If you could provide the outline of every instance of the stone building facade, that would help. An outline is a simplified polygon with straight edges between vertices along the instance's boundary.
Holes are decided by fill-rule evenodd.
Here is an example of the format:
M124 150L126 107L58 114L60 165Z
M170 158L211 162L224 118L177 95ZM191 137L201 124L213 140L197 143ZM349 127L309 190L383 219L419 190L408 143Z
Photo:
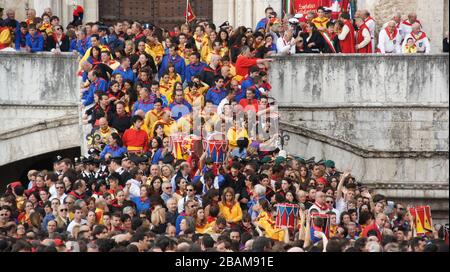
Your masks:
M357 6L361 9L366 9L370 11L378 23L378 29L385 22L389 20L394 12L400 11L405 19L407 14L412 11L417 12L419 18L423 23L424 29L431 39L432 48L434 53L440 52L444 35L449 29L449 20L448 16L449 8L449 0L432 0L428 1L418 0L357 0ZM229 20L231 25L236 26L242 25L254 27L258 21L264 16L264 9L269 5L273 7L278 14L282 15L282 0L203 0L208 3L212 1L213 5L212 10L212 19L217 25ZM63 25L67 25L72 19L72 4L82 5L85 9L85 22L90 21L96 21L100 18L99 5L99 0L0 0L0 6L7 8L12 8L16 10L16 17L20 20L25 19L25 7L35 8L39 17L46 7L52 7L55 14L59 15L62 21Z

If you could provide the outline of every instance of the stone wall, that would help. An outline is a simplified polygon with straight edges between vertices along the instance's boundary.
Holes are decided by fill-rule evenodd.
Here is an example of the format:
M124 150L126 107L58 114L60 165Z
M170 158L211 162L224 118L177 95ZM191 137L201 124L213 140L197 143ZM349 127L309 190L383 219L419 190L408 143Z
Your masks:
M290 135L290 140L287 144L287 150L308 158L314 156L318 159L333 159L340 170L351 169L357 178L379 193L385 194L395 199L421 204L430 203L437 216L443 219L448 218L448 202L449 164L448 155L449 145L448 54L434 55L406 56L358 55L306 55L286 57L275 57L271 67L272 94L278 103L281 119L281 129Z
M2 124L0 131L0 166L19 160L52 151L80 146L81 138L78 107L79 101L79 88L78 79L75 75L78 67L76 54L66 53L58 55L47 53L32 54L16 52L0 52L0 107L0 120Z

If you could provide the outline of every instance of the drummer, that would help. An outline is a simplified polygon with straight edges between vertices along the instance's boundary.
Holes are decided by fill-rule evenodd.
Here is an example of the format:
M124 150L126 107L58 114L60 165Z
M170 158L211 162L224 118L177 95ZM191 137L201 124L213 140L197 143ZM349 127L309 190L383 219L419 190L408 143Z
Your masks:
M253 223L257 228L258 232L262 232L262 229L264 229L264 235L268 238L286 243L289 243L289 232L287 227L278 228L275 226L275 222L272 218L269 201L265 199L260 199L257 204L253 206L253 210L260 213L256 219Z

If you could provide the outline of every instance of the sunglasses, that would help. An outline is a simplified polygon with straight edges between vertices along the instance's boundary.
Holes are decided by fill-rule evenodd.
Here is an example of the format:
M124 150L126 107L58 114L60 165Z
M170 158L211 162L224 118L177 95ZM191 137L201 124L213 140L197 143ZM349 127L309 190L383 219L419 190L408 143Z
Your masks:
M66 204L74 204L74 202L66 202Z
M187 189L186 191L190 192L195 190L191 189Z
M56 189L64 189L64 187L56 187Z
M61 212L66 211L67 213L68 209L60 209L59 211Z
M172 189L174 187L165 187L165 189Z
M7 216L6 212L5 214L0 214L0 216Z
M334 201L326 201L326 203L334 203Z

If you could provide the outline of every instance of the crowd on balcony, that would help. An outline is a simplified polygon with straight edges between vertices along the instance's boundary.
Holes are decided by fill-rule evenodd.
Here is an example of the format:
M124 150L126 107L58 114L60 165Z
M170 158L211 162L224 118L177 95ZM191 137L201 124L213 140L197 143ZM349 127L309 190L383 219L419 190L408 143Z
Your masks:
M270 8L266 8L266 15L254 29L231 26L226 22L218 27L207 20L187 23L167 31L148 23L127 21L118 21L109 26L98 23L82 23L82 9L75 10L73 22L64 29L50 8L39 18L31 8L26 21L18 23L14 18L14 10L6 11L7 18L1 21L0 49L34 52L76 52L79 56L80 95L84 124L90 131L87 137L87 154L80 158L56 158L51 170L29 170L27 181L12 181L0 198L0 251L80 252L170 252L209 251L232 252L252 251L303 252L353 252L448 251L448 227L434 225L424 234L417 234L417 222L406 203L395 203L382 194L376 194L347 170L341 172L330 158L305 158L285 152L285 139L277 133L277 112L271 96L272 88L268 79L272 54L330 53L430 53L429 41L414 13L403 20L399 13L381 29L378 46L374 42L375 23L368 12L360 10L352 20L348 13L341 13L339 20L332 20L325 8L303 15L281 18Z

